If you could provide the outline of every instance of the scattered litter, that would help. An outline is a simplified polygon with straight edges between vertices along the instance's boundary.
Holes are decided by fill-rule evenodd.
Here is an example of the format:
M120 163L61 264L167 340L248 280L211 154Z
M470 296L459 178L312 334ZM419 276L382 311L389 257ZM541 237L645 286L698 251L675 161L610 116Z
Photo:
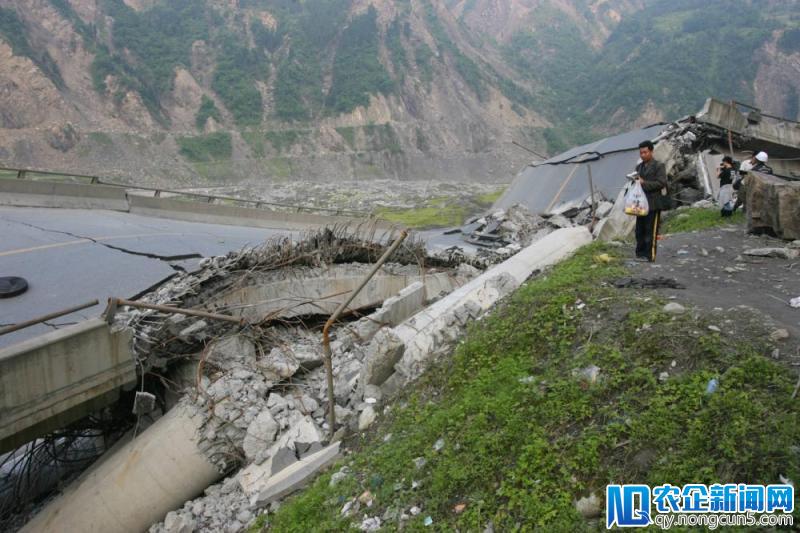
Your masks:
M708 381L705 391L706 394L709 395L713 394L718 390L719 384L719 380L716 378L712 378L712 379Z
M599 378L601 369L595 365L591 365L585 368L573 370L573 376L580 377L584 379L588 382L593 384L597 382Z
M444 448L445 444L444 439L440 438L435 442L434 446L433 444L433 449L437 452L441 451Z
M373 503L373 497L372 493L368 490L364 492L359 496L358 501L362 504L368 506L366 507L371 507Z
M721 333L721 329L717 326L713 325L709 325L708 328L708 330L713 331L711 332Z
M454 506L453 511L455 514L459 514L463 513L466 508L466 503L459 503Z
M416 469L421 469L425 466L427 462L425 458L423 457L418 457L413 460Z
M609 254L605 253L601 254L598 254L593 257L594 262L599 263L606 264L610 263L613 259L612 258Z
M355 497L353 499L347 502L342 508L340 512L341 516L348 516L351 512L353 510L353 506L356 505L357 501Z
M800 308L800 296L797 297L793 298L792 298L789 303L790 306L794 308Z
M413 516L416 516L420 514L421 513L421 509L417 506L413 506L409 509L409 513Z
M381 521L379 517L367 517L366 516L359 527L360 531L372 532L380 530L381 526Z
M433 520L432 517L428 516L424 519L424 524L426 527L431 525L433 524Z

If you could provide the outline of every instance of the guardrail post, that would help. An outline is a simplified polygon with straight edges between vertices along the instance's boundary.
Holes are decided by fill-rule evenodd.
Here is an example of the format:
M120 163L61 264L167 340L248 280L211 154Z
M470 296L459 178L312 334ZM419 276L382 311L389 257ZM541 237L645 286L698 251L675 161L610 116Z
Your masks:
M157 198L161 196L161 191L160 189L156 189L153 196Z
M24 170L18 170L17 177L19 179L25 179L26 177L27 172Z

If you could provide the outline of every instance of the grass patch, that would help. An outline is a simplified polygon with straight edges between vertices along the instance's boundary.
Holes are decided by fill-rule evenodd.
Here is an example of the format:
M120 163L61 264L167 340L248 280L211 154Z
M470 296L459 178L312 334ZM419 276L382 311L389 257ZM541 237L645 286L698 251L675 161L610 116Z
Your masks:
M180 153L189 160L195 162L207 162L230 159L232 155L232 141L231 134L227 132L216 132L208 135L188 137L179 137L177 140L180 147Z
M734 225L743 223L745 220L744 212L738 210L732 217L724 218L720 216L720 210L716 208L688 208L669 212L664 218L664 224L661 232L665 234L680 233L702 230L727 225Z
M492 315L472 326L451 358L443 358L401 398L370 435L355 437L355 453L346 460L351 474L331 488L330 473L320 476L311 486L260 523L276 531L342 531L360 523L364 516L381 516L385 530L423 531L425 517L431 517L435 531L482 531L490 521L496 531L581 531L598 529L601 523L584 520L575 509L574 500L595 492L602 500L607 483L776 483L780 474L796 480L800 474L800 457L794 446L800 436L798 402L790 402L795 376L763 353L770 353L757 337L740 338L707 330L708 320L687 314L675 317L664 314L654 294L618 290L603 282L625 274L618 256L608 264L594 259L600 252L615 256L618 248L594 244L522 287ZM367 489L373 493L374 505L343 517L340 509ZM594 364L601 369L596 382L580 376L580 370ZM705 393L707 381L719 377L719 390L711 396ZM416 516L399 517L415 505L423 510ZM420 469L413 463L419 456L427 460ZM433 448L438 438L445 444L439 452ZM466 505L462 513L453 511L458 504ZM664 370L670 374L665 381L658 378Z
M288 179L292 174L292 169L291 160L287 158L273 158L264 160L263 163L265 169L271 178Z
M410 228L421 229L443 227L457 226L462 224L467 215L467 208L451 203L449 198L437 198L429 201L425 206L409 209L380 208L376 212L377 216L386 220L400 224Z
M474 200L477 205L484 208L488 208L492 206L502 195L505 191L505 187L504 187L494 192L478 195L474 197Z

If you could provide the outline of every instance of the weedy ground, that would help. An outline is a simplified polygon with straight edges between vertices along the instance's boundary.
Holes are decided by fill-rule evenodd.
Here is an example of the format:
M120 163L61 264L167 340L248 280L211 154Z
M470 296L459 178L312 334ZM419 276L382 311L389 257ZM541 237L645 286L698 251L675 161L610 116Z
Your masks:
M422 205L409 209L383 208L377 210L375 215L386 220L404 225L409 228L420 229L460 226L467 217L478 214L491 207L502 194L505 189L500 189L494 192L476 195L466 199L459 199L447 197L431 198Z
M601 517L586 520L576 511L575 500L594 493L603 501L607 483L779 483L779 475L800 480L800 431L798 401L791 398L797 374L768 357L771 349L766 335L722 334L707 329L711 322L696 309L679 316L664 314L658 293L615 289L608 282L627 273L618 248L595 244L526 284L488 317L474 325L451 356L437 361L426 375L405 393L368 433L353 437L348 445L354 452L271 515L262 515L254 529L295 532L348 530L367 517L381 516L384 531L482 531L490 523L496 531L576 531L605 529ZM370 490L374 504L342 517L344 504ZM330 487L331 473L347 465L350 475ZM713 378L720 380L717 392L707 394L707 384ZM600 367L595 380L585 369ZM414 517L408 511L413 505L422 510ZM422 456L426 463L418 468L414 461ZM444 446L437 452L435 445L440 438Z
M730 217L723 218L720 213L720 210L715 208L687 208L663 213L663 222L662 233L666 234L679 233L704 230L725 225L737 225L742 224L745 220L745 215L742 210L738 210Z

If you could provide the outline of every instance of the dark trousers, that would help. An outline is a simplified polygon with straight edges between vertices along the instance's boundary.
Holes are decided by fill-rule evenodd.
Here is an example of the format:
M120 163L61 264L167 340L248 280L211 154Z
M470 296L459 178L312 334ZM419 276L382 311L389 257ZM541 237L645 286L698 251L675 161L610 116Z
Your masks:
M660 220L660 211L656 210L650 212L645 216L636 217L636 226L635 230L636 242L636 257L647 258L650 262L655 261L657 248L657 238Z

